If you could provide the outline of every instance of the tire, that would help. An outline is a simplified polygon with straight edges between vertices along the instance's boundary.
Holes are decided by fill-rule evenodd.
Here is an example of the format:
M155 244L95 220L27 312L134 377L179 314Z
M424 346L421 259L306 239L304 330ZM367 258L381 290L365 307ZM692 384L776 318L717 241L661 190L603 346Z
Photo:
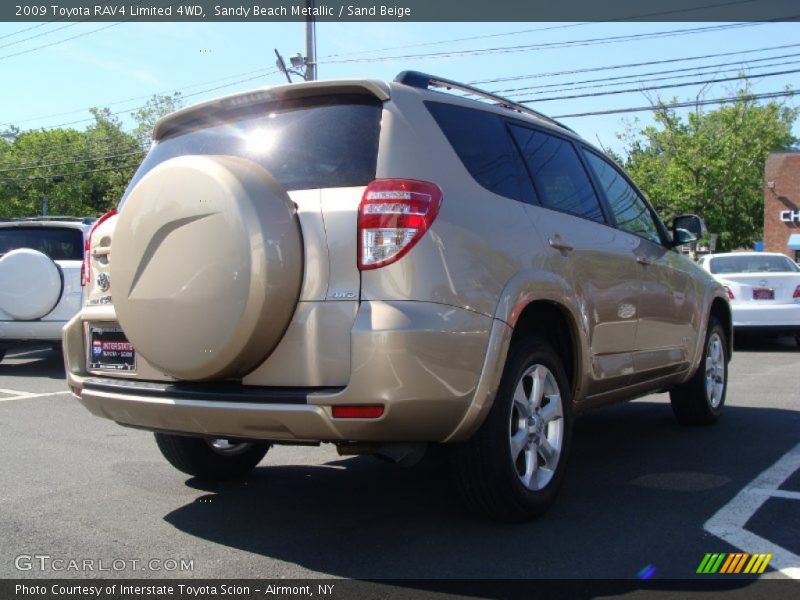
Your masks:
M726 342L726 333L719 320L712 316L709 321L703 348L703 357L697 370L689 380L670 391L670 398L673 411L679 423L683 425L703 426L715 423L721 415L727 391L729 359Z
M269 443L247 443L231 444L224 440L216 440L159 433L155 433L156 442L162 454L171 465L182 472L202 479L219 480L242 478L246 475L263 459L269 448Z
M548 343L537 337L512 344L494 403L483 425L469 441L450 446L451 468L456 486L468 509L477 514L504 521L525 521L542 513L553 503L563 479L571 442L573 418L571 393L560 358Z

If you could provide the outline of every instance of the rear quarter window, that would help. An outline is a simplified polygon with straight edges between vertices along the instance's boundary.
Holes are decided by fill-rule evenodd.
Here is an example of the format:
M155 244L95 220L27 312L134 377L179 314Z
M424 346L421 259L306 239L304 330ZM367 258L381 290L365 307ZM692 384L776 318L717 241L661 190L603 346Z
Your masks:
M83 235L80 230L69 228L15 227L0 228L0 256L16 249L25 248L36 250L48 256L53 260L83 260Z
M130 191L147 172L164 161L183 155L226 155L250 159L264 167L288 191L294 190L357 186L366 185L375 178L382 105L377 99L356 94L316 97L232 110L224 114L212 114L194 123L191 129L179 131L155 144L134 176L122 200L121 207Z
M483 187L492 192L509 198L526 202L534 202L534 192L518 152L514 146L504 120L498 115L488 112L450 104L429 101L424 103L434 118L470 175Z

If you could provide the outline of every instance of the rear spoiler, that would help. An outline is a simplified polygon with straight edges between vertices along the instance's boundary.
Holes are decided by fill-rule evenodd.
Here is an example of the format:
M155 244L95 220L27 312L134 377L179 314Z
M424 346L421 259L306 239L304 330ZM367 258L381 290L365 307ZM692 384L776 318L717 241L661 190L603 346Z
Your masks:
M252 91L233 94L184 108L163 117L156 122L153 132L153 140L160 140L173 132L199 120L209 113L220 112L278 101L335 94L354 94L371 95L383 103L390 98L390 87L386 82L373 80L342 79L344 80L334 80L316 81L282 85Z

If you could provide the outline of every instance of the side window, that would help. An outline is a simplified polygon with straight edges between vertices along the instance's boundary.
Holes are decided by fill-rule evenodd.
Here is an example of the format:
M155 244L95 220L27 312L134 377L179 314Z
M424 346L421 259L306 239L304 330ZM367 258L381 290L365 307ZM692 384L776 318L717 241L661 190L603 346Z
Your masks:
M500 116L487 112L444 103L426 102L426 106L447 138L465 167L479 184L490 191L503 196L525 202L534 202L534 193L525 169L509 135L504 122Z
M584 150L584 154L591 168L594 172L602 187L619 228L650 240L660 245L662 241L652 215L645 202L628 183L619 170L597 155L592 152Z
M542 205L547 207L581 216L599 222L604 222L600 204L589 178L574 147L571 143L560 138L537 130L521 127L511 126L513 134L527 163Z

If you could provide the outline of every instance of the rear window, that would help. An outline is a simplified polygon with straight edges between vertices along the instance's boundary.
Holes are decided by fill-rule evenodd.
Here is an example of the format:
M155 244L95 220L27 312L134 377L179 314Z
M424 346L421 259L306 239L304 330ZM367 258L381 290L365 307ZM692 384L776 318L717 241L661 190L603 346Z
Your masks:
M261 165L289 191L293 190L357 186L366 185L375 178L382 106L377 99L356 95L338 95L307 98L276 104L247 107L205 120L199 126L159 141L151 150L134 176L123 198L122 204L132 189L145 174L161 162L183 155L226 155L248 158Z
M787 272L799 272L800 268L788 258L784 256L755 255L739 256L717 257L710 259L709 267L712 274L735 273Z
M14 227L10 228L0 228L0 256L13 250L21 248L27 248L36 250L48 256L53 260L83 260L83 235L80 230L69 228Z

